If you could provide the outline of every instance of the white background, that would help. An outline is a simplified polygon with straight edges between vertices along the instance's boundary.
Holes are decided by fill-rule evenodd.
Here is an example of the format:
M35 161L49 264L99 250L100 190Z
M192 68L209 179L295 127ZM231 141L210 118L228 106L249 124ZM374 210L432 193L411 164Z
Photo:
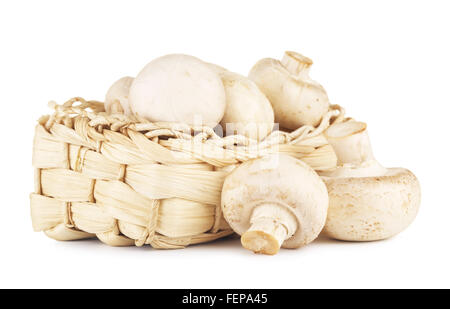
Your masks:
M450 111L450 20L449 1L231 1L0 1L0 81L2 112L1 123L0 287L151 288L390 288L449 287L450 235L449 129L447 125ZM331 102L345 106L348 114L368 123L375 155L386 166L404 166L415 172L421 182L423 199L418 217L406 231L389 240L370 243L345 243L321 238L301 250L283 250L276 256L255 255L241 248L239 239L230 239L180 250L166 251L143 248L111 248L98 241L57 242L31 230L28 195L33 189L31 158L33 128L39 116L50 112L46 105L52 98L60 103L74 96L102 100L109 85L123 75L135 75L149 60L167 53L187 53L245 74L258 59L265 57L280 58L285 50L296 50L314 59L311 76L327 88Z

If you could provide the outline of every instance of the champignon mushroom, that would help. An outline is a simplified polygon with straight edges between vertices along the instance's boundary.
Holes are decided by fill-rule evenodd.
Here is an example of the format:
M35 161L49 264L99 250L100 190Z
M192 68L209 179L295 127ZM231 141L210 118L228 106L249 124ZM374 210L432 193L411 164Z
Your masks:
M130 107L128 98L129 94L130 87L134 79L133 77L126 76L116 81L109 89L106 94L105 99L105 111L110 114L115 113L123 113L126 115L131 115L132 113Z
M261 60L254 65L249 74L249 78L254 81L269 100L273 107L275 115L275 122L285 129L294 130L304 125L309 125L316 126L328 110L329 102L325 89L318 83L309 77L309 69L312 64L312 60L298 53L287 51L281 61L273 59L267 58Z
M305 163L288 155L272 154L261 158L248 161L243 163L232 171L226 178L223 186L221 202L224 217L234 231L242 236L240 241L244 247L257 253L276 254L281 246L285 248L298 248L311 242L318 236L325 223L328 205L328 196L325 184L312 168Z
M226 107L224 115L220 123L224 131L225 135L229 135L240 134L259 141L265 138L268 134L272 132L274 125L274 113L271 104L255 83L246 77L236 73L227 70L214 64L210 64L213 69L220 75L225 89L226 97Z
M328 189L330 199L327 221L323 232L334 239L353 241L368 241L385 239L397 234L405 229L414 219L418 211L420 203L420 188L418 180L412 172L403 168L385 168L376 161L373 155L365 123L354 121L349 121L330 126L326 132L326 136L334 149L338 158L338 166L334 171L321 173Z
M137 76L131 86L129 95L131 108L135 114L151 121L178 122L194 125L206 125L214 128L223 117L226 104L225 91L220 77L210 66L199 59L191 56L179 54L171 54L156 59L147 64Z

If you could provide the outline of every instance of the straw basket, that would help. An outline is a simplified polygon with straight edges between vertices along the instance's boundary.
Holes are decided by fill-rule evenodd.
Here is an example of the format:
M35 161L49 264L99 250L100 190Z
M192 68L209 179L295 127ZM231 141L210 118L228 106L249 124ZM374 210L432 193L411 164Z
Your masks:
M244 161L274 152L285 153L301 159L317 170L328 170L336 167L336 155L321 133L332 123L343 117L343 111L337 106L333 106L317 128L306 126L290 133L275 131L260 143L241 136L220 137L210 127L194 127L172 123L153 123L137 117L129 117L119 114L109 115L105 113L103 103L74 98L62 105L50 102L50 107L54 109L54 113L40 118L36 127L33 149L33 166L35 170L35 192L30 195L32 223L35 231L44 231L49 237L59 240L72 240L96 237L110 246L149 245L156 248L182 248L188 245L206 242L230 235L232 231L222 216L220 204L222 184L228 172Z

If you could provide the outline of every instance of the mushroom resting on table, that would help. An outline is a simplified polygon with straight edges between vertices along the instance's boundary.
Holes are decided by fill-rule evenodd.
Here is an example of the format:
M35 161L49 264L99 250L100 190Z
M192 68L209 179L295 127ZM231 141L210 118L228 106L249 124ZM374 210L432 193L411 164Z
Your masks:
M338 160L338 165L335 170L321 173L327 186L330 201L329 205L327 221L323 232L334 239L352 241L368 241L385 239L397 234L405 229L414 219L418 211L420 203L420 188L418 180L412 172L403 168L385 168L376 161L373 155L365 123L354 121L348 121L330 126L325 133L328 140L335 150Z
M226 178L223 186L221 204L224 216L226 220L236 233L242 235L241 242L244 247L257 253L276 254L280 247L287 248L296 248L306 245L315 239L322 229L325 223L328 205L328 196L325 184L313 169L303 162L287 155L275 154L245 162L233 170Z

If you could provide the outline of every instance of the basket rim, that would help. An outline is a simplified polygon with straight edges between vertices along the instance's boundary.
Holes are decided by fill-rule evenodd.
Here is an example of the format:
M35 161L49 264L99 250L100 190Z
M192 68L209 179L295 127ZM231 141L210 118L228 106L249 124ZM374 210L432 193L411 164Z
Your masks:
M89 120L87 125L93 128L100 133L105 129L121 133L126 135L127 129L143 133L147 138L162 137L166 137L190 140L195 142L199 141L204 143L213 141L224 146L242 146L249 147L258 145L259 148L276 144L297 144L301 141L310 138L315 137L323 133L327 128L333 124L350 120L352 118L345 118L345 109L336 104L330 105L328 111L323 117L317 127L308 125L302 126L292 132L287 132L279 129L271 132L270 134L260 141L241 135L233 135L221 136L216 133L213 128L206 126L194 126L183 123L171 122L153 122L138 116L129 116L117 113L111 114L106 113L103 102L94 100L86 100L81 97L74 97L62 104L58 104L54 101L49 101L48 106L55 111L49 115L45 115L39 118L38 123L44 126L48 132L54 124L64 124L69 127L73 119L79 116L85 117Z

